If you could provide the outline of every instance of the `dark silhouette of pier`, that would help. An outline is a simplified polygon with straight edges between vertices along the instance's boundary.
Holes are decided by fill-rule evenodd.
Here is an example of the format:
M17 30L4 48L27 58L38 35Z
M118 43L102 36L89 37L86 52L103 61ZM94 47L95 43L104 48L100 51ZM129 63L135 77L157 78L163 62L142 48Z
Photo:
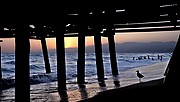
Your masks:
M66 69L64 39L66 37L78 37L78 51L77 74L77 83L81 85L85 84L85 37L92 36L94 37L94 42L96 57L97 75L99 83L104 82L104 69L102 57L102 52L101 37L107 37L108 39L110 56L112 75L117 76L118 74L118 68L116 58L115 46L114 37L115 33L136 32L168 31L180 30L180 14L179 1L173 0L169 1L167 0L165 1L160 1L156 2L150 1L132 2L132 5L128 2L118 4L118 6L114 5L114 7L108 7L104 6L100 7L93 7L93 5L85 7L85 8L77 6L61 8L56 8L54 7L46 9L45 8L32 10L28 9L24 12L12 12L17 10L12 10L8 13L9 12L2 12L2 17L0 27L0 38L15 38L15 79L15 101L20 102L29 102L30 100L29 68L30 43L29 39L34 39L41 40L42 47L43 51L46 73L50 73L51 71L47 53L46 38L56 38L57 65L58 90L60 95L63 95L60 93L66 91ZM169 83L174 83L173 79L175 75L177 76L178 65L177 60L178 62L177 56L172 58L172 62L170 62L170 67L168 67L168 73L164 84L172 85ZM176 50L174 54L179 54Z

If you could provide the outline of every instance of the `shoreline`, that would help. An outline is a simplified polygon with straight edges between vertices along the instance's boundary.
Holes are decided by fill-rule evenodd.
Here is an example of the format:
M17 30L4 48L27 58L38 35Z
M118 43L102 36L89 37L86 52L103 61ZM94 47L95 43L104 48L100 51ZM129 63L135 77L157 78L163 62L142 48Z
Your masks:
M144 83L144 85L152 84L159 84L162 80L164 77L164 73L168 63L168 61L164 62L162 62L153 64L151 65L140 67L135 68L122 72L120 72L119 78L120 86L118 87L115 86L113 78L108 78L106 81L105 79L106 87L100 87L97 82L92 84L86 85L86 92L88 93L88 97L85 99L76 99L71 97L71 93L74 94L78 93L77 91L67 92L70 93L70 98L69 96L68 102L72 102L81 101L91 98L95 97L97 94L102 93L106 93L106 91L115 90L117 89L118 90L122 88L128 87L128 86L132 85L136 86L136 84L139 84L139 81L136 75L136 74L131 74L133 73L138 69L139 70L145 75L148 75L146 76L145 76L141 83ZM129 77L123 78L122 79L123 75L124 75L128 73L132 73L130 74L134 75ZM157 71L156 73L152 72L156 70ZM159 75L154 75L157 74Z
M164 78L159 78L161 79L156 79L140 83L138 83L126 86L121 88L113 89L101 92L100 92L96 95L90 98L89 98L82 100L76 101L79 102L99 102L105 100L109 100L124 101L133 101L138 100L140 102L145 100L141 100L143 99L148 99L150 101L154 101L154 99L160 99L164 100L164 96L165 97L168 95L164 93L166 92L166 91L163 86L163 82ZM139 97L142 97L142 99L139 99Z
M136 72L134 71L138 69L141 70L146 76L146 73L150 71L149 76L147 76L141 81L144 81L140 84L148 85L153 83L154 85L158 84L162 81L164 72L168 63L169 62L159 62L161 63L156 63L148 66L138 67L133 69L127 70L129 71L122 72L121 71L120 76L118 80L120 82L120 86L119 87L115 86L113 77L108 77L107 80L105 80L106 87L100 87L98 83L98 82L88 84L84 84L87 86L84 88L80 88L73 90L67 90L65 94L68 96L58 96L60 95L57 92L51 93L55 97L57 98L52 102L59 102L61 100L69 102L74 102L86 100L96 97L99 93L106 93L112 90L118 90L122 88L124 88L130 86L136 86L136 84L139 84L138 78L133 73L134 77L132 78L127 78L129 77L123 78L122 78L123 75L129 73L131 73ZM150 77L150 74L151 76L153 72L154 73L153 71L157 70L157 73L154 74L160 74L162 75L154 75L154 77ZM122 74L123 74L122 77L121 74ZM76 85L77 87L79 86L77 85Z

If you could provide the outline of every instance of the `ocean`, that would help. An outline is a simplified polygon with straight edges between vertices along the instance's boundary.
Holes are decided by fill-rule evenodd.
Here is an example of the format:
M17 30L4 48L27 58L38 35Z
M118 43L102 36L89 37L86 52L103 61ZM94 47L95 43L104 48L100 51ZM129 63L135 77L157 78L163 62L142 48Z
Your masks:
M57 80L56 65L57 67L56 60L56 53L54 52L49 52L49 59L52 73L46 74L45 69L44 59L42 53L31 53L30 56L30 69L31 97L31 101L36 100L37 100L37 97L42 97L37 102L46 101L43 97L47 97L46 93L51 93L56 92L57 90ZM161 62L168 62L172 55L172 53L116 53L118 68L119 73L130 70L137 67L146 66ZM15 80L14 82L15 76L15 55L13 54L2 54L1 57L1 62L3 79L7 80L8 84L6 85L10 86L0 90L0 101L10 102L14 101L14 86ZM76 53L66 53L65 57L66 59L66 69L67 85L67 89L69 90L73 90L77 89L76 81L77 73L77 64L78 54ZM95 53L86 53L85 56L85 81L90 84L92 83L96 83L97 82L96 69L96 60ZM109 53L103 53L103 60L105 75L105 77L110 78L112 78L111 69L110 58ZM129 74L123 75L120 77L131 77L132 72ZM47 92L42 91L43 89L49 92L45 93Z

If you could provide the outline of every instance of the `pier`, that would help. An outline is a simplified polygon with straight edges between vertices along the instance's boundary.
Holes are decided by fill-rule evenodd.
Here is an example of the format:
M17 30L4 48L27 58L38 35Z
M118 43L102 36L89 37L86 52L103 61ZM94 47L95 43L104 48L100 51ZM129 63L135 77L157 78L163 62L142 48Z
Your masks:
M123 3L116 6L112 8L104 7L99 8L95 7L79 8L78 7L64 8L59 10L51 8L50 7L48 11L44 11L39 14L39 9L34 13L30 11L31 14L26 13L15 16L18 19L10 19L14 15L8 14L5 16L5 20L1 19L2 23L0 25L0 38L15 38L15 78L15 101L20 102L29 102L30 100L29 68L30 40L31 39L41 40L42 49L44 58L45 66L46 73L51 73L50 63L49 63L47 46L46 43L46 38L56 38L57 65L58 91L60 93L67 90L66 85L66 68L64 40L65 37L78 37L78 50L77 73L77 84L84 85L85 83L85 37L92 36L94 37L94 42L96 59L97 73L97 78L100 83L103 83L105 78L104 71L103 61L102 56L102 50L101 37L107 37L108 40L112 75L116 76L119 74L116 57L116 48L114 38L115 33L140 32L168 31L180 30L180 4L178 1L152 2L154 1L144 2L146 1L140 3L135 1L133 5L129 5L129 3ZM19 23L18 20L27 15L30 15L24 18L23 22ZM174 70L171 74L173 73L177 74ZM172 79L167 79L168 81Z

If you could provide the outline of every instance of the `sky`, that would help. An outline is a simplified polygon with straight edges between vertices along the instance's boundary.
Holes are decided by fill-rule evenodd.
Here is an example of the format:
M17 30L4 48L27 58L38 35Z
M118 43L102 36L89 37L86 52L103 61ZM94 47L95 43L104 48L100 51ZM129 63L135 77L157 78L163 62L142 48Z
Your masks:
M116 33L115 37L115 41L116 43L133 42L155 42L159 41L164 42L173 41L177 41L178 37L179 37L180 31L166 31L162 32L149 32L135 33L137 32L131 33ZM3 42L0 42L1 50L2 48L2 53L14 53L15 43L15 39L13 38L2 38ZM78 45L78 38L76 37L66 37L65 40L65 48L76 48ZM41 49L41 45L40 40L36 40L32 39L30 40L31 46L31 52L37 52L42 51ZM55 38L46 38L47 45L48 49L55 49L56 47ZM86 37L85 41L86 39L85 45L87 46L92 45L94 44L93 37ZM107 43L108 39L106 37L102 37L102 44L103 44Z

